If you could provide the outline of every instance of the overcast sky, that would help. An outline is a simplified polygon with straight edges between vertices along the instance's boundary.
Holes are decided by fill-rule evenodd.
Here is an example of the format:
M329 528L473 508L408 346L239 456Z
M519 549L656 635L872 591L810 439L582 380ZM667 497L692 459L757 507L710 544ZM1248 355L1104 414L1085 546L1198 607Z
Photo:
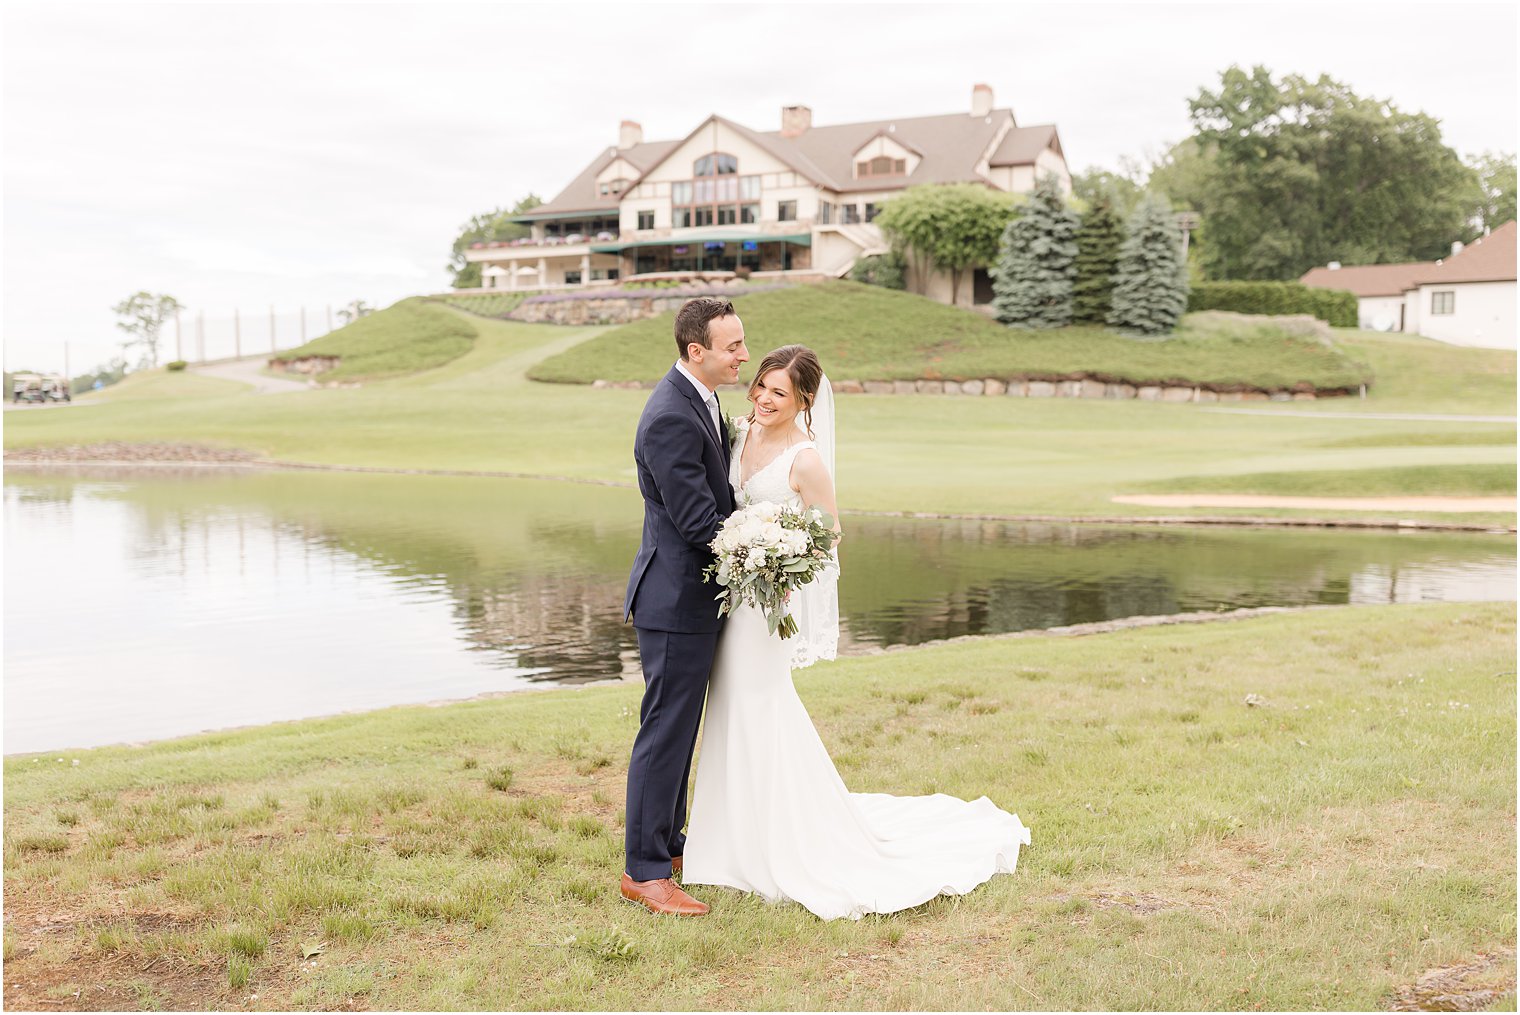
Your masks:
M242 311L247 344L268 343L268 307L288 314L304 304L319 322L326 308L358 297L382 306L407 295L445 289L449 245L464 219L532 192L551 197L608 144L624 117L642 123L647 140L682 137L714 111L761 130L777 129L782 104L809 104L819 124L968 110L972 84L985 81L1022 124L1055 123L1074 171L1156 153L1189 133L1186 100L1232 63L1338 78L1357 90L1439 118L1447 143L1461 153L1516 149L1516 16L1511 4L990 5L777 5L231 4L83 5L52 1L4 6L4 347L6 368L62 369L66 341L74 374L111 357L120 338L109 307L137 289L170 293L214 322Z

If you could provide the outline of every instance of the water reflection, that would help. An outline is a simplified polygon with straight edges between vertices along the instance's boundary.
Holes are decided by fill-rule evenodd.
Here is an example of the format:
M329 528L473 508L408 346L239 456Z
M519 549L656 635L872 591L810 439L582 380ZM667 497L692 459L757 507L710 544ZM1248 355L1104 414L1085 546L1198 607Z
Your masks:
M541 682L578 683L637 675L636 641L620 617L623 584L638 539L640 508L635 492L601 486L457 478L177 470L173 472L9 473L5 479L6 613L5 749L8 753L167 736L203 729L517 689ZM851 517L841 595L843 650L1156 614L1253 606L1514 598L1515 548L1513 537L1406 533L1120 527Z

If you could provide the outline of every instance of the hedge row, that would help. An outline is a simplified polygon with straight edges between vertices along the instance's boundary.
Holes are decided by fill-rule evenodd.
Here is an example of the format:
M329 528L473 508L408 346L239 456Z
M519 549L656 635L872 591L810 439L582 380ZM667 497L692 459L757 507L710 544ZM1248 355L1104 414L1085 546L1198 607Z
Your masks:
M1349 291L1312 288L1297 282L1255 281L1195 282L1189 294L1188 311L1223 310L1249 314L1278 315L1309 314L1335 327L1356 327L1358 323L1358 298Z

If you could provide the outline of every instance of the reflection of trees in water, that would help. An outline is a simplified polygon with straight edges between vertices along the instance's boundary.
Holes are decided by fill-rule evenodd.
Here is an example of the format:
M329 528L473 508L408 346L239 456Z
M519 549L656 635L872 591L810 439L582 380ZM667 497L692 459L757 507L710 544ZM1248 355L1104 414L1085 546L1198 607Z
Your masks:
M1442 598L1445 588L1465 598L1503 597L1514 572L1512 545L1464 537L1410 538L1389 534L1095 527L1065 524L982 521L930 522L868 519L857 525L842 587L844 624L853 644L909 644L970 634L1014 632L1136 616L1261 606L1395 602Z
M119 501L131 507L127 552L151 574L211 572L231 567L332 567L349 560L370 566L392 585L451 600L460 635L471 650L491 654L507 665L547 670L539 679L579 683L637 672L636 637L620 616L624 584L637 544L637 518L620 503L587 504L581 491L523 494L523 487L422 483L358 484L329 477L262 476L236 481L175 477L7 477L7 498L58 503L76 515L89 499ZM1243 606L1393 602L1450 597L1483 598L1482 590L1514 580L1514 540L1481 536L1105 526L973 520L850 519L843 551L842 651L864 644L909 644L964 635L1036 629L1124 617Z
M564 683L577 683L620 678L624 671L624 659L629 651L638 652L633 629L620 623L621 591L609 597L609 583L601 576L575 576L547 574L519 575L511 588L494 585L452 587L456 613L467 636L480 647L513 655L515 666L550 670L531 679Z

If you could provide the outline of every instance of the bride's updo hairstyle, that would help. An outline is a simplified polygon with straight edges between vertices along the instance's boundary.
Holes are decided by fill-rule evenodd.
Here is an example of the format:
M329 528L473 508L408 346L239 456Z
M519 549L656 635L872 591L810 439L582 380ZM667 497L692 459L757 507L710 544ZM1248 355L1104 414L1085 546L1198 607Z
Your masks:
M802 405L801 412L808 437L813 438L811 411L816 399L823 374L823 370L814 352L808 347L801 345L787 345L767 353L761 362L748 391L748 395L752 403L764 377L774 370L784 370L792 382L793 390ZM748 417L752 424L755 416L753 407Z

